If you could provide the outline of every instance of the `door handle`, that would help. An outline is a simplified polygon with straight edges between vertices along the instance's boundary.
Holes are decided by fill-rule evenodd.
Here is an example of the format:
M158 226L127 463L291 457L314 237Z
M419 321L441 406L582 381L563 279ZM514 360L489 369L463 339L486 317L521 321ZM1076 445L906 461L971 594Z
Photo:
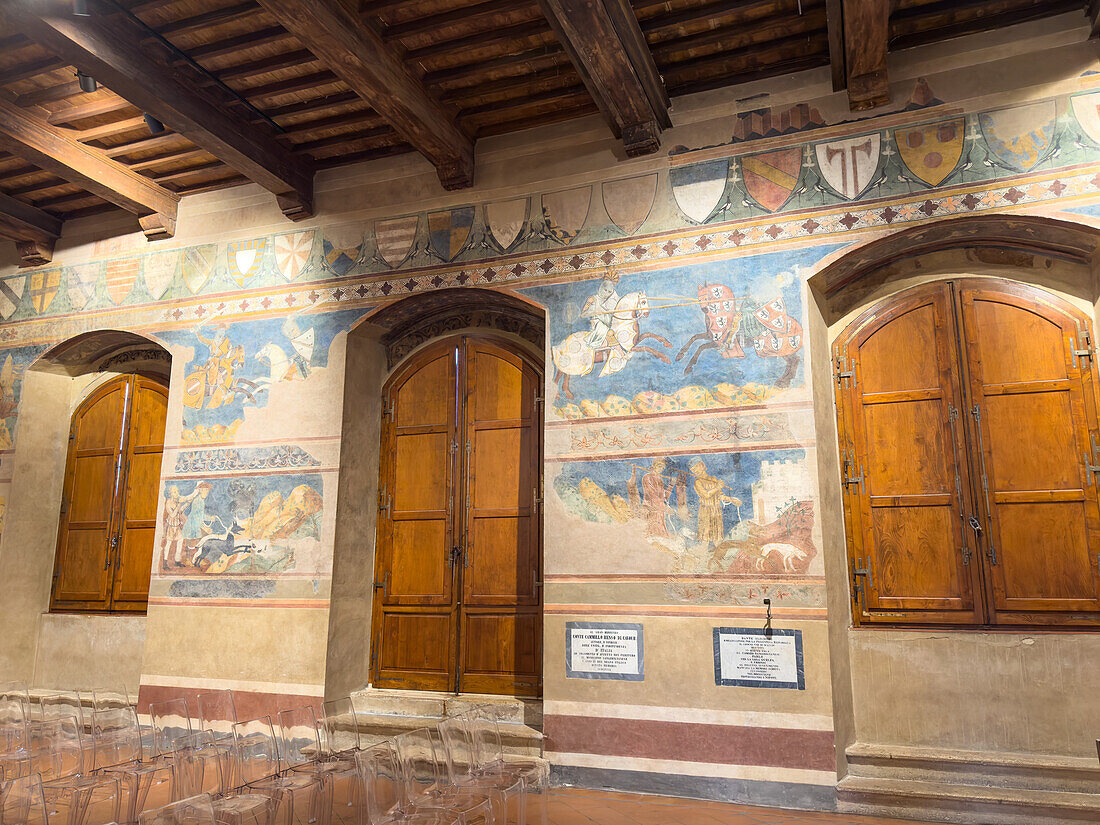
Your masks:
M970 516L968 521L969 525L974 531L977 535L981 535L983 531L979 520L975 516Z
M114 554L119 543L119 536L117 535L112 536L109 542L109 549L105 556L104 571L108 570L110 566L112 557Z

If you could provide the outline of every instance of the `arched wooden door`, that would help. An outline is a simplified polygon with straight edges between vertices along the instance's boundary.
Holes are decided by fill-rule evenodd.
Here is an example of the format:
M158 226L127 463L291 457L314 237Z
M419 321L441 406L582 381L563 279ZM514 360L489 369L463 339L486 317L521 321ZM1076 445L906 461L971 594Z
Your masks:
M382 687L538 696L541 685L541 366L520 349L498 337L468 335L443 340L418 353L391 378L384 391L380 501L372 643L372 683Z
M134 375L115 378L92 393L74 413L71 425L51 603L52 610L143 612L147 607L167 406L167 388L154 379Z
M856 622L866 624L1100 625L1100 447L1096 403L1096 358L1089 319L1064 301L1039 289L998 279L974 278L940 282L908 290L870 309L848 327L834 345L846 522Z

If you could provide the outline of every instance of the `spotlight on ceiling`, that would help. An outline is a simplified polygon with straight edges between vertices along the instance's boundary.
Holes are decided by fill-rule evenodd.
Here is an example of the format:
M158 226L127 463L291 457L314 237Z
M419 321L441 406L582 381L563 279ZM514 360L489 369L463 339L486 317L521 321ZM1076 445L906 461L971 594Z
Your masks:
M73 0L72 7L72 14L75 16L80 16L85 17L90 16L87 0Z
M92 77L83 73L78 70L77 75L79 86L82 92L87 93L91 93L96 91L98 87L96 80Z
M166 127L163 123L153 116L147 113L144 113L143 117L151 135L157 135L163 133Z

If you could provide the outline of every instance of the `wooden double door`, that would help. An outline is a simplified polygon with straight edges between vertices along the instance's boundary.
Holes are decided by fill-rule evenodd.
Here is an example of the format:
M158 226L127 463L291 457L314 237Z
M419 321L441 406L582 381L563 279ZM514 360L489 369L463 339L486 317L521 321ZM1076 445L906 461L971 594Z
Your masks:
M155 379L134 375L116 377L93 392L78 408L72 417L55 563L51 609L61 611L112 612L142 612L146 611L154 543L167 405L167 387Z
M379 687L535 696L541 692L541 470L542 366L517 346L497 337L468 335L445 339L418 353L389 380L384 391L380 500L372 642L372 682Z
M1100 510L1098 506L1100 439L1097 434L1096 359L1088 317L1046 291L998 279L975 278L935 283L905 291L861 315L834 344L846 524L856 621L861 624L1100 625Z

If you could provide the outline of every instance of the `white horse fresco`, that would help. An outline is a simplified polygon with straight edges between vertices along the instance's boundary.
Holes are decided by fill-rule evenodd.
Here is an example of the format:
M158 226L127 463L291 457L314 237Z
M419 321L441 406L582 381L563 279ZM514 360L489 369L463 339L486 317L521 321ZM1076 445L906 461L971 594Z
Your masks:
M649 316L650 310L645 292L631 292L621 297L615 305L610 326L601 345L594 346L591 342L592 331L578 331L571 334L559 345L552 347L552 356L556 369L555 382L559 384L562 396L573 398L569 385L569 377L589 375L595 364L603 363L599 377L617 373L624 368L635 352L646 352L667 363L672 363L666 354L647 346L638 345L643 339L651 338L670 348L671 341L652 332L641 332L639 319Z
M256 384L267 386L284 381L299 380L305 378L301 365L296 361L291 359L281 347L273 343L267 343L256 353L255 358L262 363L267 363L269 367L269 376L256 378Z

